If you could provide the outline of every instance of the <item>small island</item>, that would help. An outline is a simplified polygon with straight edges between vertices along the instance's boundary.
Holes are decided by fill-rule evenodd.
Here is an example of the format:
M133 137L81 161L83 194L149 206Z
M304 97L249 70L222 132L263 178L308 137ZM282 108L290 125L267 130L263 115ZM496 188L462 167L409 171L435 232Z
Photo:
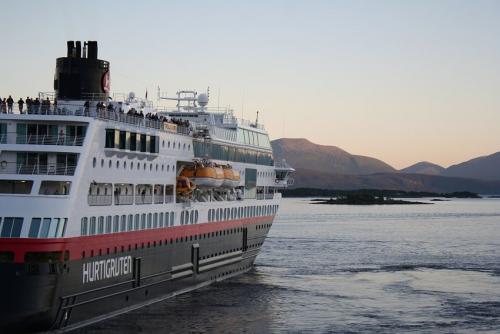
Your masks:
M335 198L325 199L313 199L311 204L327 204L350 205L395 205L420 204L432 204L434 203L412 201L398 200L388 197L371 195L372 194L348 194L346 195L342 195Z

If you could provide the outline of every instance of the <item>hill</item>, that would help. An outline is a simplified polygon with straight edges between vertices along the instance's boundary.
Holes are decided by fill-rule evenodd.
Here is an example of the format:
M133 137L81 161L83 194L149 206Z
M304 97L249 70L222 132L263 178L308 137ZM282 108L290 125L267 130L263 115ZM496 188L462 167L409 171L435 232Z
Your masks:
M444 167L428 162L423 161L425 162L420 162L400 170L400 172L410 174L416 174L437 175L441 175L446 170Z
M356 175L377 173L396 172L394 168L382 161L374 158L358 155L353 155L337 147L315 144L306 139L300 138L285 138L272 141L272 145L275 159L277 161L284 159L295 168L307 169L323 173L350 174L356 174Z
M355 175L324 173L305 169L297 168L294 176L295 182L292 188L302 188L306 187L328 189L346 190L367 189L381 189L411 191L428 192L454 192L469 191L482 194L500 194L500 181L492 181L420 174L386 173L382 173L367 175Z
M493 154L486 156L475 158L462 163L451 166L444 171L443 175L447 176L462 177L483 179L492 180L500 180L500 152L498 152Z

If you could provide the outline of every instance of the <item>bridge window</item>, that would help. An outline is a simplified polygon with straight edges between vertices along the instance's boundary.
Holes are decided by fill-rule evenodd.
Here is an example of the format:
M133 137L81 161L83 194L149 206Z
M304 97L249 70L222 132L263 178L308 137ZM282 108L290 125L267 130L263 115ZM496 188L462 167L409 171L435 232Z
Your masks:
M17 217L5 217L3 221L3 223L2 228L0 233L0 237L20 237L23 223L23 218Z
M40 187L39 194L44 195L68 195L70 190L71 185L71 181L42 181Z

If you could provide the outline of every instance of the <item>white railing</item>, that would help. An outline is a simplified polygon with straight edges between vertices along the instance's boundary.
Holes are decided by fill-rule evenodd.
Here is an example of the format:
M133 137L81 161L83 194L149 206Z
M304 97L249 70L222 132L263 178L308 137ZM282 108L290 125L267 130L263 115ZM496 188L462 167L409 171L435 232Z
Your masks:
M30 164L20 164L13 162L0 161L0 174L14 174L37 175L74 175L76 165L52 165Z
M136 195L135 198L135 204L140 204L138 205L145 204L152 204L153 198L153 196L151 195Z
M83 146L84 136L76 136L54 135L33 135L29 134L25 135L19 135L11 136L16 140L8 140L2 143L11 144L25 144L48 145L53 145L76 146ZM7 135L7 139L10 138Z
M49 105L44 107L40 105L33 105L29 107L24 106L22 109L15 103L12 112L7 112L9 109L1 110L0 114L37 115L79 116L87 117L124 123L133 125L138 127L151 128L171 133L172 132L185 135L190 135L190 128L186 126L176 124L166 119L158 119L149 117L139 114L127 114L114 110L110 110L103 108L91 107L87 108L80 104L76 104L60 103L56 105Z
M112 196L110 195L88 195L88 204L92 206L108 206L112 204Z

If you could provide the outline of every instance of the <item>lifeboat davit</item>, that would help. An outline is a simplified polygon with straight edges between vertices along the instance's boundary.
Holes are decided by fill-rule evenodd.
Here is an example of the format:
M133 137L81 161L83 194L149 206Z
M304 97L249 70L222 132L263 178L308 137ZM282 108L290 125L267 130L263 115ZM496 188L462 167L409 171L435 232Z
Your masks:
M196 184L193 183L188 177L184 176L178 176L177 178L176 187L176 191L178 195L186 197L191 196L191 195L194 191L196 188Z
M225 167L224 169L223 167L224 175L224 180L222 186L228 188L234 188L239 186L240 178L239 170L238 172L230 167Z
M224 181L224 171L221 167L205 166L200 165L200 166L184 168L181 172L181 176L187 177L199 187L202 188L214 188L221 187Z

